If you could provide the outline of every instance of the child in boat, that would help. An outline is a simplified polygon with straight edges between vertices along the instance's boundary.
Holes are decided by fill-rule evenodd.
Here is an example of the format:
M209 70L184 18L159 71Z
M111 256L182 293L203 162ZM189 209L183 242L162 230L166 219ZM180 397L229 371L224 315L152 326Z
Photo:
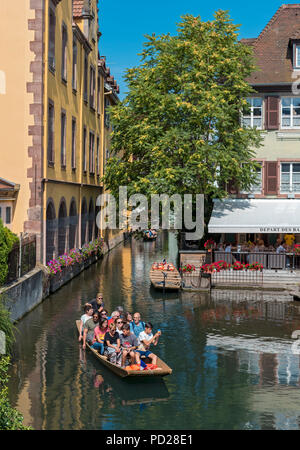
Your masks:
M122 348L122 367L125 367L126 358L129 356L131 360L131 364L135 364L136 357L136 353L135 351L137 348L139 343L137 338L134 334L130 332L130 325L126 323L126 324L123 325L122 334L120 337L121 344Z
M100 321L99 325L95 328L94 333L94 337L92 347L93 348L98 351L102 356L104 353L104 342L105 334L107 333L108 329L108 320L105 318L101 318Z
M140 364L140 357L144 356L150 358L153 365L157 365L157 356L149 350L152 343L156 346L158 342L161 333L160 329L154 336L152 333L153 328L152 324L149 322L145 324L145 330L143 331L139 334L139 341L140 343L137 350L136 349L136 354L137 364Z
M125 319L123 319L120 317L118 317L115 321L116 326L116 330L118 333L121 339L121 335L123 334L123 327L126 322L125 323Z
M93 314L93 308L91 304L90 303L86 303L84 306L84 313L81 317L80 321L79 340L80 343L83 337L83 327L85 324L85 322L91 318Z
M121 355L121 349L120 338L118 333L116 330L116 325L113 321L109 326L108 330L105 335L104 339L105 345L105 353L108 357L109 361L115 363L119 364L120 363Z
M95 328L99 325L99 315L98 311L94 312L92 318L89 319L85 322L83 334L83 349L87 348L86 347L86 343L87 341L90 346L92 344L94 337L94 332Z

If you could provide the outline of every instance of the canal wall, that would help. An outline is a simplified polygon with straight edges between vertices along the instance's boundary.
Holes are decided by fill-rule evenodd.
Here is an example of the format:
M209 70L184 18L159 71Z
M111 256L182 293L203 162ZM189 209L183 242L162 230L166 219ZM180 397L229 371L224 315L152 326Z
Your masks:
M100 259L111 250L129 237L129 233L120 233L104 244L101 256L93 255L82 263L64 268L62 272L51 276L44 265L37 265L34 269L13 283L0 289L0 296L6 309L10 312L10 317L12 322L18 321L39 304L52 293L56 291L71 280Z
M48 279L48 275L41 267L37 267L29 272L11 285L0 290L1 297L5 308L9 311L12 322L16 322L18 320L38 305L49 294L49 290L47 290Z

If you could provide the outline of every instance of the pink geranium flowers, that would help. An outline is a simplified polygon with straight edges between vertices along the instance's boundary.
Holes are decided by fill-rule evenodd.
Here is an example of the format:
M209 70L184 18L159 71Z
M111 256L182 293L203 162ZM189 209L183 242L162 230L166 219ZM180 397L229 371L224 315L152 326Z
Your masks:
M81 263L89 258L93 253L98 253L102 251L103 245L103 238L97 238L97 239L88 243L83 245L82 249L71 249L69 252L59 256L55 259L51 260L47 263L47 267L50 274L53 275L62 271L63 268L71 266L77 263Z

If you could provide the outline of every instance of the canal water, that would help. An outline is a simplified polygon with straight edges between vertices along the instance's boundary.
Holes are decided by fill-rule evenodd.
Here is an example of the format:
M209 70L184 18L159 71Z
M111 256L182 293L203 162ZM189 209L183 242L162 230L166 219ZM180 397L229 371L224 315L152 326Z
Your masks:
M156 242L145 242L132 239L114 249L100 261L51 296L19 322L9 388L12 403L24 414L25 423L37 429L56 430L82 429L129 430L135 429L178 430L216 429L300 429L300 356L292 350L291 332L300 328L300 307L278 292L273 294L250 291L226 291L214 290L212 294L184 292L162 294L151 289L148 275L151 263L165 258L176 264L177 252L176 236L171 233L161 233ZM143 320L150 320L163 333L155 352L173 369L173 374L155 382L130 382L121 379L106 369L88 351L84 352L78 342L75 320L82 316L82 304L94 298L98 291L103 293L106 307L110 313L118 304L131 312L140 311Z

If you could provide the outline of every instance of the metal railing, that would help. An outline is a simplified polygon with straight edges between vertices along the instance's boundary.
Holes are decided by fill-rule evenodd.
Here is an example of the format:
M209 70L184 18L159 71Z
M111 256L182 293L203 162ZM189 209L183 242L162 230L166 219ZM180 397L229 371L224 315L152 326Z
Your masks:
M239 262L242 264L249 264L258 263L263 265L263 269L288 270L300 269L300 254L290 253L262 252L229 252L221 251L215 250L217 251L213 251L213 262L224 261L228 264L234 264L235 262Z
M20 244L15 244L8 256L8 272L5 284L10 283L16 280L27 273L35 267L36 263L36 236L31 236L20 241Z
M213 272L211 275L211 282L212 286L220 285L243 286L252 286L250 287L259 286L263 286L263 270L238 270L228 269L226 270L222 270L219 272Z

